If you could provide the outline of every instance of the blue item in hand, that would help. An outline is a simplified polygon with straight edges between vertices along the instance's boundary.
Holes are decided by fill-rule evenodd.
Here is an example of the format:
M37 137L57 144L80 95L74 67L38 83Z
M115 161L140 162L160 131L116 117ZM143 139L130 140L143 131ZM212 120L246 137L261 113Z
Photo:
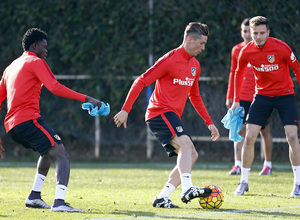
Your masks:
M97 106L95 108L94 104L87 102L82 104L82 109L87 110L90 115L95 117L99 115L103 116L107 116L110 112L110 107L109 103L107 103L101 102L101 106L99 110Z
M244 138L239 135L243 122L243 118L245 114L245 112L244 108L240 106L241 107L235 108L234 113L236 114L233 114L231 109L228 109L227 113L221 121L226 129L229 129L229 140L236 142L239 142L243 140Z

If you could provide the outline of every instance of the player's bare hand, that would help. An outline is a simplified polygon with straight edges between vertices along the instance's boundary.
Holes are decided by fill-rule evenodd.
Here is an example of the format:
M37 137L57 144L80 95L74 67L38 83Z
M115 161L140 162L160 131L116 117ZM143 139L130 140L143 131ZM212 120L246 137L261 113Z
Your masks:
M235 109L239 107L240 107L240 103L238 102L233 102L233 103L230 109L231 109L231 110L233 114L234 115L235 115L234 112Z
M212 124L208 126L208 128L211 132L211 137L212 141L216 141L220 136L219 132L215 125L213 124Z
M4 157L3 153L5 150L3 146L2 140L0 137L0 154L2 159L4 159Z
M126 111L122 110L114 116L114 121L117 127L120 127L123 123L125 129L126 127L127 129L127 123L128 113Z
M100 109L101 105L101 101L99 101L99 100L89 96L87 96L85 100L85 102L88 102L94 104L94 106L98 106L98 109Z
M226 99L226 105L228 109L231 108L231 107L233 103L233 99Z

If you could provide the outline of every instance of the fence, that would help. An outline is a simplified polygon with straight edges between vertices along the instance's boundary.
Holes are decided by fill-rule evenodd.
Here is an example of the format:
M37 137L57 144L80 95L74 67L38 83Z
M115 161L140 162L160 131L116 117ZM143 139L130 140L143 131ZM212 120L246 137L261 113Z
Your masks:
M94 136L95 134L94 141L95 139L94 156L96 158L100 158L101 146L101 128L100 117L95 117L94 122L95 129ZM146 155L147 159L151 159L153 150L154 147L152 142L157 140L156 139L152 134L149 128L145 126L146 134ZM56 75L57 80L92 80L93 78L92 76L86 75ZM200 77L199 82L205 82L214 81L212 82L220 81L224 81L226 80L222 77ZM193 141L211 142L211 137L209 136L192 136ZM287 143L286 138L282 137L273 137L273 143ZM260 143L260 158L262 161L264 157L262 143L261 138L257 138L257 142ZM231 142L227 136L221 136L218 141L223 142ZM151 88L149 85L146 90L147 94L145 98L148 102L148 100L151 94ZM116 77L119 80L124 80L124 77L120 76ZM137 76L133 76L132 79L133 80L137 78ZM296 80L295 77L294 80Z

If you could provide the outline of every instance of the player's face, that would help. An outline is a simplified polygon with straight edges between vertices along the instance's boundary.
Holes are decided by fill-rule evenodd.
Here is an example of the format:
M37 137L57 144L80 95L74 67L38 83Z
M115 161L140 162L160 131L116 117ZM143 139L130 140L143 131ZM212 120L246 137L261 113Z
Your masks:
M191 47L190 54L192 56L196 56L200 53L205 50L205 45L207 42L208 37L206 36L201 35L201 37L197 39L192 39L191 41L191 45L190 49Z
M43 39L43 41L40 41L36 43L36 46L35 51L34 51L39 58L46 59L47 57L48 50L47 49L47 40Z
M247 26L243 25L241 27L241 35L243 39L246 43L248 43L252 40L250 31L250 27L248 24Z
M266 42L269 35L269 31L264 23L263 25L261 25L253 26L251 29L251 36L253 40L257 46L262 47Z

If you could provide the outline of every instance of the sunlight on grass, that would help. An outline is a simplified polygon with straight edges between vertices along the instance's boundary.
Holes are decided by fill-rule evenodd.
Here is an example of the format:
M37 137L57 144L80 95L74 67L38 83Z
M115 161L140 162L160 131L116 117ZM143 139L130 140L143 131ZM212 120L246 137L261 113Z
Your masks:
M181 186L170 196L174 204L179 205L181 209L160 209L152 207L152 202L167 180L172 165L162 164L161 168L156 164L106 164L102 163L96 164L72 164L70 180L66 199L73 207L85 209L85 213L53 213L49 210L30 209L25 207L24 202L30 191L35 173L35 165L22 164L5 166L0 164L0 219L127 219L244 219L300 219L300 198L290 198L289 195L292 189L293 175L291 169L276 169L271 176L258 176L258 170L252 170L249 179L249 192L244 196L234 196L233 193L239 182L240 176L228 176L228 168L205 169L197 167L192 171L193 184L201 187L208 184L218 185L223 191L225 201L219 210L205 210L200 207L197 198L188 204L183 204L180 199ZM55 171L52 166L45 182L42 194L44 200L51 205L54 197L55 181L54 177Z

